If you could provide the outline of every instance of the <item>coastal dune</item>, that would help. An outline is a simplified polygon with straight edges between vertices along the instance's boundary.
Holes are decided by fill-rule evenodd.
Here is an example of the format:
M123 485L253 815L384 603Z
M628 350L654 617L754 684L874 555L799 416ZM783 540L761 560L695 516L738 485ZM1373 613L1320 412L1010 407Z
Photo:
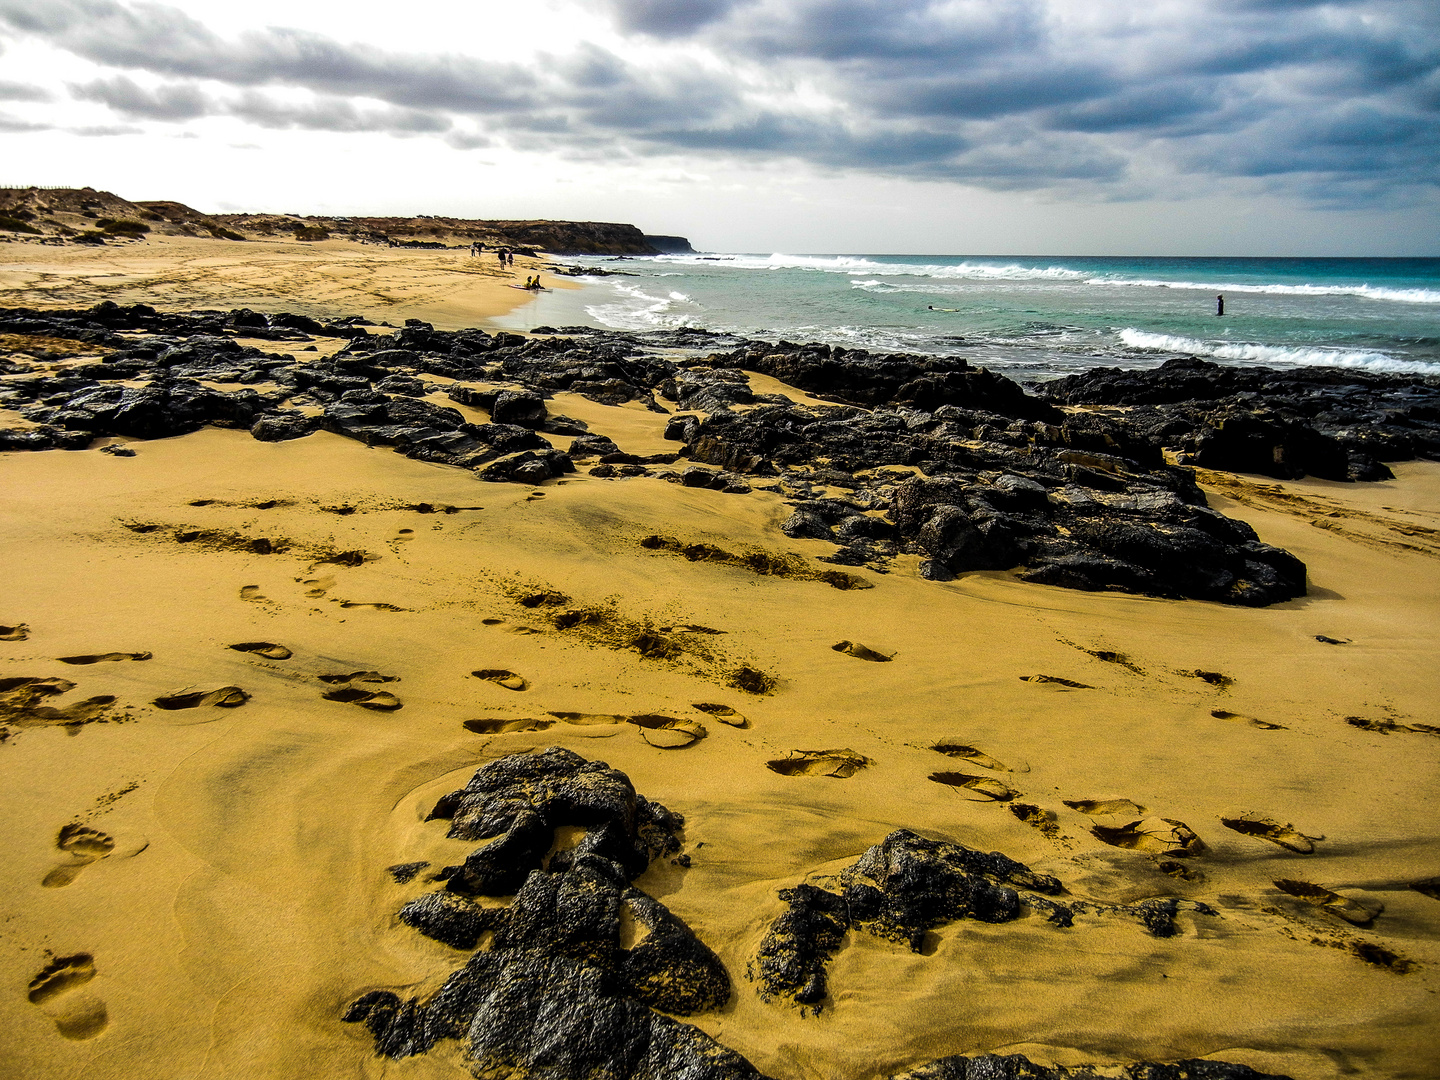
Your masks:
M641 793L684 815L688 869L661 859L637 881L719 954L735 985L729 1005L689 1020L775 1077L880 1077L946 1054L1004 1051L1058 1064L1209 1056L1295 1077L1431 1075L1437 900L1408 884L1436 875L1435 554L1384 546L1273 507L1278 492L1331 505L1340 521L1384 519L1415 530L1437 528L1440 467L1402 464L1392 484L1228 480L1211 500L1308 564L1311 596L1262 610L1055 590L997 571L926 583L906 556L886 576L858 569L859 590L684 559L640 543L657 532L734 549L821 554L829 545L781 537L782 500L762 491L741 499L646 478L493 485L327 434L269 445L238 431L210 430L132 445L133 459L86 451L5 455L7 576L3 678L63 679L75 687L44 700L54 707L114 696L89 722L16 711L0 754L5 863L3 1071L22 1077L465 1075L455 1042L399 1062L376 1057L367 1031L338 1017L365 990L433 993L465 956L398 923L398 907L434 888L424 873L400 885L386 867L459 862L472 849L425 816L485 761L553 744L621 769ZM921 952L852 931L830 967L831 1000L819 1017L760 999L745 973L781 904L775 891L831 876L897 827L1011 856L1101 906L1182 897L1176 936L1156 939L1132 918L1093 912L1063 930L1034 917L995 926L966 920L934 930ZM601 609L626 626L655 626L697 644L669 660L563 628L546 615L555 606ZM1180 861L1114 840L1127 824L1181 821L1203 841L1203 853ZM1274 887L1301 878L1384 913L1363 927ZM701 725L705 738L670 749L624 718L652 713ZM1270 822L1312 839L1313 855L1225 826L1224 820ZM665 417L624 407L609 432L623 445ZM748 693L730 684L743 666L773 677L771 693ZM272 555L222 542L221 536L268 539ZM469 729L530 720L549 726L495 734ZM730 707L745 726L721 722L696 704Z

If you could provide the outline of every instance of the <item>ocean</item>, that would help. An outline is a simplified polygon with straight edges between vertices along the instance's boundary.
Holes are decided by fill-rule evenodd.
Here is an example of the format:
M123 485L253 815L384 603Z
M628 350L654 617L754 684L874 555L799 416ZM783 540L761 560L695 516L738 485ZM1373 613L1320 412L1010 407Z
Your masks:
M507 327L582 325L625 330L653 330L690 326L763 338L821 342L873 350L958 355L1025 382L1055 377L1096 366L1149 367L1181 354L1226 363L1290 367L1327 366L1383 372L1440 374L1440 258L1368 259L794 255L776 253L675 255L646 258L571 258L564 261L627 275L578 278L583 289L547 292L498 323ZM1225 296L1225 317L1216 317L1216 295Z

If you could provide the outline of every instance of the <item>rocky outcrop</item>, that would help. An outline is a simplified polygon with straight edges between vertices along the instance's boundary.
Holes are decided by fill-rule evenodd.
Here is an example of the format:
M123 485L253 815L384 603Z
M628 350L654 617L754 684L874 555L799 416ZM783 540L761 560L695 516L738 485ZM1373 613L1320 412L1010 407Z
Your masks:
M655 860L679 854L683 818L637 794L624 774L554 746L542 753L512 755L482 767L464 788L441 798L430 818L450 821L449 838L490 842L434 876L446 889L420 897L400 909L402 923L457 950L473 953L435 995L424 1001L377 989L354 1000L343 1019L368 1025L381 1055L397 1059L427 1052L441 1039L460 1039L473 1071L573 1080L603 1075L660 1080L729 1080L760 1075L747 1060L676 1018L720 1008L731 996L730 979L719 959L667 907L629 884ZM557 828L584 828L579 844L552 853ZM622 943L622 920L640 927L639 941L627 948ZM507 906L483 906L469 898L512 896Z
M1052 899L1066 892L1058 878L1037 872L997 852L984 853L962 845L924 838L900 828L869 849L838 875L838 892L805 883L778 893L788 907L771 925L748 971L763 1000L797 1004L803 1016L819 1014L828 999L827 966L848 931L867 933L923 953L929 932L963 918L999 925L1033 912L1059 928L1073 928L1076 913L1117 916L1142 925L1153 937L1168 938L1178 933L1174 919L1182 908L1212 917L1218 914L1205 904L1171 898L1144 901L1133 905L1103 905L1085 901Z
M33 425L0 431L0 449L80 449L97 435L158 438L213 424L246 427L260 440L285 441L323 429L429 462L472 469L483 480L535 484L573 472L578 459L599 478L651 477L742 495L758 487L781 493L791 505L779 528L790 538L833 543L827 562L886 571L898 554L919 556L921 576L938 581L973 571L1014 570L1026 582L1260 606L1305 595L1305 567L1291 555L1261 542L1252 529L1209 508L1190 467L1370 480L1390 475L1383 460L1440 455L1440 381L1331 371L1282 372L1175 360L1147 373L1099 369L1042 386L1039 394L961 359L754 341L692 328L640 334L545 326L532 335L441 330L417 320L381 334L354 317L332 321L242 309L179 314L105 303L84 311L0 310L0 332L102 353L100 361L68 362L43 348L4 363L0 400ZM664 430L676 453L640 457L548 407L559 390L610 406L635 404L670 415ZM250 340L303 341L320 334L348 340L330 357L267 353ZM835 404L814 407L752 389L748 372L761 372ZM433 399L442 387L424 376L444 377L443 392L457 405L489 413L488 424ZM563 453L546 435L575 437L574 454ZM652 470L679 458L689 458L689 469Z
M599 1076L652 1080L765 1080L745 1058L679 1018L722 1008L732 996L731 980L716 955L673 913L630 883L658 858L691 865L680 853L683 818L637 794L624 774L555 746L540 753L510 755L480 768L465 787L440 798L430 818L450 821L450 839L489 842L428 880L446 885L409 901L398 912L401 923L468 957L434 994L421 1000L378 988L356 997L342 1019L368 1027L378 1054L395 1060L429 1052L442 1040L455 1040L474 1075L522 1075L543 1080L587 1080ZM987 854L899 829L842 872L838 894L806 884L780 893L789 906L769 930L754 966L763 994L818 1009L825 1000L825 965L848 931L868 932L918 951L928 930L964 917L1002 924L1028 908L1064 927L1080 911L1135 917L1159 937L1175 933L1172 919L1182 902L1170 899L1161 910L1059 903L1060 882L997 853ZM1017 1056L944 1057L902 1075L908 1080L978 1080L983 1077L1065 1080L1120 1076L1135 1080L1266 1080L1245 1066L1206 1061L1050 1070ZM557 830L567 827L585 830L574 847L556 849ZM389 868L397 883L410 882L426 862ZM622 941L622 922L640 929L629 948Z
M1049 400L1070 405L1126 407L1113 420L1136 437L1174 449L1180 459L1206 468L1258 473L1286 480L1311 475L1330 480L1379 480L1392 475L1382 462L1422 457L1440 461L1440 379L1396 376L1343 369L1280 370L1256 367L1227 367L1198 359L1176 358L1150 370L1095 369L1046 384L1040 389Z

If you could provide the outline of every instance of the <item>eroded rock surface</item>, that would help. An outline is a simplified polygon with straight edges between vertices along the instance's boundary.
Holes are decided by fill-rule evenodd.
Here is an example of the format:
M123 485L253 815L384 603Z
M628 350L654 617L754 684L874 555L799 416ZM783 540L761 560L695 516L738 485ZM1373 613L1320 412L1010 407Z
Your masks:
M676 1018L721 1007L731 996L730 978L718 958L668 908L629 884L656 858L678 853L683 818L637 794L624 774L558 747L540 753L507 756L480 769L465 788L441 798L431 817L450 820L450 838L491 842L434 876L447 887L405 904L399 916L407 925L458 950L477 950L432 998L422 1001L378 989L356 999L343 1019L368 1025L379 1053L397 1059L425 1052L441 1039L459 1039L477 1075L489 1071L565 1080L604 1076L657 1080L726 1080L760 1075L744 1058ZM575 846L556 850L557 830L569 826L586 830ZM484 905L472 898L513 895L508 906ZM634 926L634 944L624 947L626 922Z
M1205 905L1173 898L1147 900L1133 905L1102 905L1076 900L1063 902L1050 898L1066 892L1060 881L995 852L983 853L958 844L928 839L904 829L892 832L839 874L837 892L807 883L779 892L787 906L763 939L748 974L757 981L762 999L792 1002L810 1015L820 1012L827 997L826 966L849 930L870 933L922 953L927 932L962 918L1000 924L1033 912L1060 928L1071 928L1078 913L1117 915L1140 922L1154 937L1170 937L1178 933L1174 918L1183 909L1213 916L1217 913Z

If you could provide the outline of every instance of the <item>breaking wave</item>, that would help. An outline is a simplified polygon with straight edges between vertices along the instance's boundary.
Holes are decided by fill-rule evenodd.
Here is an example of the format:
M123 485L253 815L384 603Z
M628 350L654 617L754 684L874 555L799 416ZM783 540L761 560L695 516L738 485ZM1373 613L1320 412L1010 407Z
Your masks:
M603 326L624 330L643 330L674 329L690 325L704 308L684 292L669 291L662 295L655 295L636 286L605 281L614 294L606 302L588 305L584 308L588 315Z
M1208 342L1181 336L1149 332L1127 327L1118 333L1121 344L1135 350L1172 353L1232 362L1247 362L1275 366L1300 367L1337 367L1391 373L1437 373L1437 364L1401 360L1377 351L1267 345L1248 343Z

